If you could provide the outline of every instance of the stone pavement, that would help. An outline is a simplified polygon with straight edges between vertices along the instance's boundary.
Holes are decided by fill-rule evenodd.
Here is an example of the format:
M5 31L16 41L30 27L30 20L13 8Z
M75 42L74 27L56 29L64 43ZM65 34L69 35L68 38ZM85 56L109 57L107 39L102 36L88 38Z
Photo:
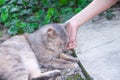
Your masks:
M77 45L78 43L76 50L77 55L79 58L82 64L90 76L95 80L120 80L120 19L118 18L110 21L108 21L105 19L100 20L92 23L93 22L89 22L79 28L77 38Z

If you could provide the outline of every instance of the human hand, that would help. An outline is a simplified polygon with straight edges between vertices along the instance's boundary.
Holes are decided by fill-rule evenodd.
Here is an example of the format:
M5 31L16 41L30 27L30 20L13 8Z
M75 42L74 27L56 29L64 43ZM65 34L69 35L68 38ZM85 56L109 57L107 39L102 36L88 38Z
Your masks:
M77 29L76 23L73 22L69 22L68 27L67 25L67 29L69 40L69 41L67 45L66 49L72 49L76 47L77 46L76 41Z

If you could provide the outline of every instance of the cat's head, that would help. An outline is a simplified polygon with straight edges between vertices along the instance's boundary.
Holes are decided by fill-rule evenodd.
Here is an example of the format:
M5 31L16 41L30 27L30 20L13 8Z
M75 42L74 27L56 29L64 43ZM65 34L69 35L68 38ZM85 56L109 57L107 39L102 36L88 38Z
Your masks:
M59 49L57 48L62 49L60 48L64 49L68 42L68 35L66 29L66 28L68 24L69 23L64 23L66 24L49 24L44 26L42 30L41 28L43 34L42 37L43 37L43 41L47 46L47 47L51 49L56 49L54 48Z

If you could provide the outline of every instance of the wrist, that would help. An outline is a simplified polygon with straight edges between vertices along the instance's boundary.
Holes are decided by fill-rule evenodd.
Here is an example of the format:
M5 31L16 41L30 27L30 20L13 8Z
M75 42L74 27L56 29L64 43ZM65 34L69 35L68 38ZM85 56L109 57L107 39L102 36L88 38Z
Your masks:
M73 27L75 28L73 29L78 29L79 25L77 22L78 21L71 21L73 20L69 21L70 26Z

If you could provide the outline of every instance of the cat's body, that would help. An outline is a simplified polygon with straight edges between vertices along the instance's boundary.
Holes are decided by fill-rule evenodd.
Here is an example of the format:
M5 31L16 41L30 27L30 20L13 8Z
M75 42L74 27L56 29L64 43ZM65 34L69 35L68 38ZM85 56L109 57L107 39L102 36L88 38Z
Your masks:
M68 56L62 53L61 54L62 50L67 42L67 34L63 25L53 24L49 24L51 25L46 25L46 26L31 34L27 34L15 36L0 44L0 77L1 75L3 79L8 80L30 80L34 78L43 77L51 77L61 72L58 70L49 71L44 73L41 73L40 67L39 64L43 65L43 66L47 67L51 66L57 69L58 68L73 68L77 67L75 63L71 62L72 61L77 61L77 59ZM69 61L67 61L68 59ZM62 58L64 59L61 59ZM64 60L65 59L67 60Z

